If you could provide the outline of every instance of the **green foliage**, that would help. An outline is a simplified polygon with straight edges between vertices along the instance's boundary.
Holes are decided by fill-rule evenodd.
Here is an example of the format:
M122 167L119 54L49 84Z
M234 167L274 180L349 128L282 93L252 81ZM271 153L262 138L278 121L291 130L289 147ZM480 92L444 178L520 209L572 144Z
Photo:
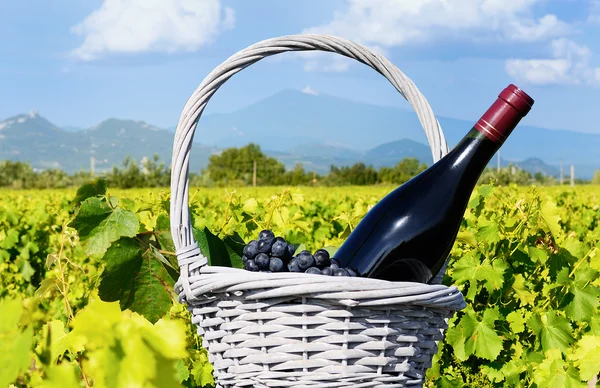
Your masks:
M0 386L72 387L81 386L162 386L213 387L212 368L186 307L176 302L172 289L178 273L169 223L169 193L161 189L129 190L108 189L101 179L77 190L47 191L0 191L0 351L0 366ZM427 377L427 386L467 387L580 387L600 372L600 309L599 190L598 186L538 188L480 186L472 196L454 248L445 283L457 285L466 297L467 307L452 318ZM250 188L227 191L220 189L190 190L190 207L194 236L212 265L241 266L241 247L266 227L302 248L313 250L324 247L334 252L369 209L395 186L359 187L345 188Z
M434 360L438 365L428 373L430 387L448 380L457 386L494 386L579 387L600 373L597 356L592 351L600 352L600 347L594 344L596 333L589 324L600 317L600 280L596 261L600 231L596 223L587 223L593 227L578 234L567 227L578 223L588 210L596 209L593 218L600 218L594 193L585 200L571 192L560 192L552 198L539 189L517 190L514 186L502 189L481 185L471 201L453 251L454 260L449 265L445 282L457 285L465 295L467 307L450 320L446 339ZM568 212L570 206L578 207L579 213Z

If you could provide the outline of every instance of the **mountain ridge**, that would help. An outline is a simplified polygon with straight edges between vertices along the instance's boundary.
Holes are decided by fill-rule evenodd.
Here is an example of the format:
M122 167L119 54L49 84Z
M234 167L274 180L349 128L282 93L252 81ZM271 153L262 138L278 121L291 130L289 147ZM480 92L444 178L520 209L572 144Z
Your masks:
M295 90L286 89L265 99L234 112L209 114L202 117L198 126L190 161L190 171L197 171L206 166L209 156L229 147L246 145L251 142L259 144L264 152L281 160L289 169L300 161L309 170L326 174L331 164L346 165L361 162L379 167L393 165L405 157L415 157L428 165L432 162L430 150L416 114L407 109L366 104L332 96L306 94ZM143 121L108 118L94 126L83 130L63 130L35 112L26 115L17 115L0 122L0 159L29 160L36 168L62 168L69 172L88 168L91 156L101 161L95 165L99 171L120 164L127 153L139 160L144 156L152 156L155 152L168 164L171 159L174 127L163 129ZM519 162L533 170L556 172L561 158L567 165L575 164L577 175L589 178L600 165L600 135L519 125L501 149L502 163ZM472 126L471 122L439 116L440 123L450 147L457 143Z

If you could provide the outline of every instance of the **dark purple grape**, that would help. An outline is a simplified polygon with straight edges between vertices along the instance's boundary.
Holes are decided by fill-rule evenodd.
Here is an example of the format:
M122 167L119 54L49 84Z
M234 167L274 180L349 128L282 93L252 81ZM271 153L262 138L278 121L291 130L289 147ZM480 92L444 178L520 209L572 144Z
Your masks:
M300 268L299 266L296 258L294 258L289 262L288 266L288 270L291 272L303 272Z
M242 261L244 264L249 260L247 256L243 255L242 257Z
M292 244L288 244L288 247L287 247L289 254L290 257L294 257L293 256L296 250L296 247Z
M258 253L258 241L256 240L252 240L245 246L243 250L243 254L250 259L253 259Z
M271 250L272 244L271 240L259 240L258 245L258 252L268 254Z
M254 272L258 272L260 270L258 266L255 262L255 261L251 259L246 262L245 267L246 270Z
M287 244L286 240L281 236L277 236L275 239L275 241L280 241Z
M329 254L326 250L322 249L320 249L315 252L314 256L315 262L317 267L321 268L328 267L330 264L330 259Z
M350 276L348 272L345 268L340 268L334 271L334 276Z
M269 268L269 263L270 259L268 255L264 253L259 253L254 260L257 265L261 270L265 270Z
M334 258L331 258L330 260L332 264L336 264L339 268L340 267L340 263L338 259Z
M269 269L273 272L283 272L284 266L284 265L283 261L279 258L271 258L269 264Z
M270 230L266 229L268 230L264 230L259 233L259 240L272 240L275 238L274 233Z
M271 256L277 257L281 257L285 256L287 249L287 245L285 242L277 241L272 245L271 250Z
M321 272L322 275L332 276L334 272L330 267L326 267L322 269Z
M301 252L296 256L298 263L299 266L303 271L314 265L314 257L309 251L305 250Z
M356 272L353 270L349 268L345 268L345 269L349 274L350 277L356 277L358 276Z
M339 269L339 265L332 262L329 267L330 268L334 271Z
M316 267L311 267L307 269L306 268L305 273L314 274L321 274L321 270L320 270Z

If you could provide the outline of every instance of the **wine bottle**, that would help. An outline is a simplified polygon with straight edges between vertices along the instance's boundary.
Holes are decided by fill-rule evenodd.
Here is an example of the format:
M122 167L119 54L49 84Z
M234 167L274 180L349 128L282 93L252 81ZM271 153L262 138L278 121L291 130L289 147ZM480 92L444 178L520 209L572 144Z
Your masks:
M353 269L361 276L393 281L409 281L427 283L439 270L447 258L454 243L471 194L481 174L492 157L524 116L528 113L534 103L533 99L520 89L511 84L500 93L498 98L460 142L444 157L427 169L387 195L366 214L335 254L341 266Z

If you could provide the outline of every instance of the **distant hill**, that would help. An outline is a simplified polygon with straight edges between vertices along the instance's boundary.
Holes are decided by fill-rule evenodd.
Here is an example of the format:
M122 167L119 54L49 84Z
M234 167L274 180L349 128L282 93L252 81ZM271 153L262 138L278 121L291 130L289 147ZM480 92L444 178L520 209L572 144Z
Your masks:
M197 171L206 166L209 156L225 148L244 146L251 142L259 144L265 153L282 161L289 168L301 162L306 170L327 173L331 165L349 165L359 161L379 167L393 165L405 157L415 157L430 166L432 159L426 139L415 113L407 109L371 105L329 96L307 94L294 90L284 90L274 95L240 110L224 114L209 114L200 119L191 156L191 171ZM127 153L137 159L158 153L163 160L170 162L175 126L162 129L141 121L107 119L96 126L85 130L71 126L67 130L60 128L34 112L28 115L18 115L0 122L0 159L29 160L37 168L59 167L71 172L81 169L88 169L91 155L99 160L95 167L99 170L121 163ZM514 162L531 172L541 171L550 175L558 175L560 160L564 162L566 175L571 163L575 165L576 176L589 179L600 166L600 135L563 130L552 130L520 125L501 148L502 163ZM472 126L476 118L471 121L443 117L438 117L450 147L454 146ZM398 95L398 105L402 105L402 97ZM495 157L490 164L495 165Z
M127 154L139 161L145 156L150 157L156 153L166 162L170 164L173 144L173 133L140 121L109 119L90 129L72 132L59 128L35 112L25 115L17 115L0 122L0 160L17 160L30 162L34 168L59 168L71 173L81 170L89 170L91 156L96 159L95 165L96 171L103 171L121 163ZM190 160L191 168L196 171L207 164L209 155L218 151L214 148L195 144Z

